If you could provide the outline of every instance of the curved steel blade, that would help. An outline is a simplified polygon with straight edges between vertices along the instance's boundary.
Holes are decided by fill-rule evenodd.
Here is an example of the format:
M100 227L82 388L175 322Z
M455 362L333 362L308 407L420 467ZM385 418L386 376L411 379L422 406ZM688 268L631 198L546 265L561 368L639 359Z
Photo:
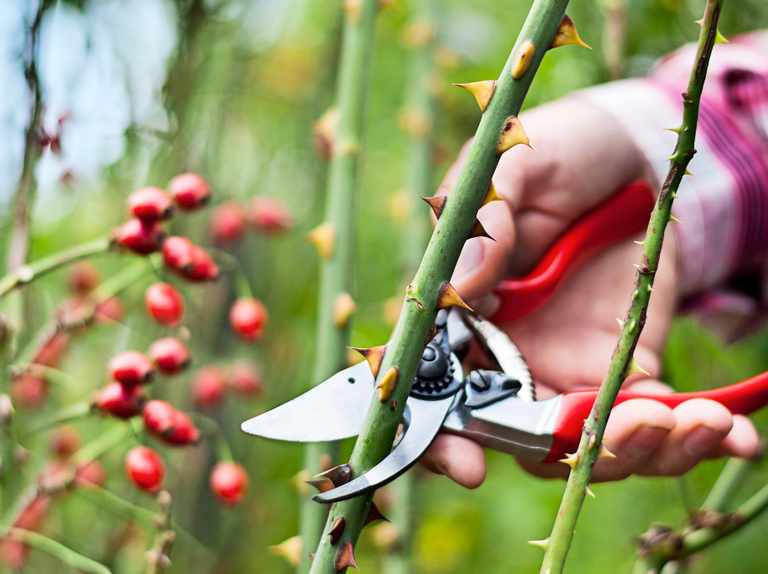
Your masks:
M413 465L429 446L440 429L454 400L454 395L440 400L422 400L411 397L407 401L410 423L401 440L385 458L368 471L349 482L338 487L318 494L314 497L315 501L326 503L334 502L354 497L392 481Z
M468 313L463 313L464 318L470 328L477 334L481 344L493 355L503 372L519 381L522 385L516 396L524 401L536 401L535 389L529 369L518 348L506 334L491 322Z
M363 361L338 373L301 395L281 405L242 423L241 428L244 432L269 439L299 442L319 442L334 441L356 436L362 426L374 388L374 379L367 363Z

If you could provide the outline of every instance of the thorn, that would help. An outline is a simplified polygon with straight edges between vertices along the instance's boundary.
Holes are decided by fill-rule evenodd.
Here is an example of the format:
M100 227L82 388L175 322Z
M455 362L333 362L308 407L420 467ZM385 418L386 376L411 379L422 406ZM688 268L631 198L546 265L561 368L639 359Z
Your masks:
M470 93L474 98L481 112L484 112L488 105L492 97L495 90L496 80L485 80L483 81L465 83L454 83L453 85L464 89Z
M717 29L716 32L715 43L718 44L725 44L729 43L729 40L721 33L719 29Z
M588 486L589 485L585 486L585 491L587 495L588 496L594 499L596 496L590 487Z
M415 289L412 284L408 284L406 288L406 293L405 298L406 302L413 301L420 310L424 310L424 304L418 296Z
M683 131L683 127L681 126L677 126L679 127L669 128L665 128L664 127L665 131L669 131L671 132L679 135Z
M350 22L355 23L359 21L361 15L362 9L362 5L361 0L344 0L343 9L346 15Z
M453 286L448 282L444 282L438 298L437 309L444 309L452 307L457 307L472 311L471 307L465 303Z
M487 231L479 220L480 219L476 219L475 223L470 233L470 238L479 237L485 237L494 240L494 239Z
M651 293L653 292L653 288L651 284L648 284L646 287L648 292Z
M340 329L346 328L348 326L350 317L353 315L356 309L356 305L350 294L346 292L341 292L336 298L333 307L333 320L336 327Z
M340 464L330 469L315 475L306 482L314 487L320 492L325 492L342 485L350 481L352 477L352 470L349 464Z
M589 49L593 48L583 41L578 32L572 19L568 15L564 15L551 45L550 49L568 45L577 45Z
M516 80L521 78L528 69L535 51L535 47L531 40L525 40L521 45L515 57L511 71L512 78Z
M295 536L290 538L289 538L279 544L270 546L269 548L272 553L285 559L291 566L298 566L300 560L302 549L302 541L300 536Z
M382 377L381 381L377 384L376 388L378 392L378 396L379 402L383 403L387 401L391 396L396 387L399 376L399 369L393 366L386 371Z
M601 444L600 452L598 455L598 459L615 459L617 458L615 454L611 451L603 444Z
M684 175L687 176L693 176L693 173L686 168L684 172Z
M436 219L439 219L444 209L447 200L446 196L432 196L430 197L424 197L422 198L430 207Z
M370 523L378 521L383 521L389 524L389 521L387 517L383 515L376 503L372 502L367 516L364 525L370 524Z
M674 215L670 215L670 219L671 221L676 223L680 223L680 219L678 218Z
M429 119L422 111L412 108L407 108L402 110L399 116L399 126L405 133L415 138L421 138L427 135L431 129L431 125Z
M309 494L309 488L307 483L311 476L307 469L302 469L293 476L291 480L292 483L298 492L301 496L305 496Z
M625 321L619 318L617 318L615 319L620 329L623 329L625 322Z
M337 553L335 563L335 568L337 572L342 572L346 569L351 567L353 568L357 568L357 564L354 555L354 548L352 543L348 541L344 543Z
M497 145L497 152L501 154L518 144L522 144L532 148L530 141L522 126L521 122L517 116L510 116L505 120Z
M402 38L403 43L409 47L418 47L426 45L433 40L435 36L433 27L429 22L423 20L413 22L406 26L403 33Z
M329 160L333 155L335 136L339 118L338 110L332 106L322 114L314 124L313 131L315 147L318 154L322 159Z
M377 377L386 349L386 345L379 346L368 348L362 348L352 347L350 348L362 355L367 362L374 377Z
M371 530L372 543L381 551L388 552L392 550L398 545L400 537L397 527L394 524L387 522L374 526Z
M323 259L328 260L332 257L334 249L335 233L335 227L329 222L321 224L308 233L307 238L315 247L318 253Z
M343 516L338 516L334 521L329 531L330 541L331 545L336 545L339 541L345 529L346 521Z
M633 356L630 362L628 370L628 375L641 374L647 377L651 377L651 373L642 367Z
M548 549L549 543L549 538L544 538L546 539L532 540L527 541L528 544L542 549L546 551Z
M634 240L633 243L640 246L644 246L644 241L640 240Z
M485 205L494 201L501 200L503 199L498 193L492 181L486 195L483 201L482 205Z
M569 466L573 470L578 462L579 458L577 453L566 453L566 456L558 461Z

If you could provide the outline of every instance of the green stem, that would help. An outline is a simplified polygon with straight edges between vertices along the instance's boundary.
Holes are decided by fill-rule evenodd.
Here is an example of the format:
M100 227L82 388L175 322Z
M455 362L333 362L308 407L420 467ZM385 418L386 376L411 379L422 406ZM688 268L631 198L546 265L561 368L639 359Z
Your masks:
M28 530L17 528L11 528L10 535L14 538L23 542L29 546L37 549L57 558L63 563L78 571L95 574L111 574L110 570L101 564L42 534Z
M28 284L46 274L66 265L81 259L106 252L110 247L110 242L108 238L104 238L81 244L26 265L8 269L13 269L10 273L0 279L0 297L3 297L20 286Z
M736 492L741 486L747 474L756 465L753 460L734 458L730 458L726 464L702 505L702 509L718 512L724 512L728 504Z
M722 0L708 0L698 42L698 49L686 92L683 96L683 120L678 132L677 144L670 159L671 165L654 207L643 244L643 254L636 278L636 288L605 378L589 416L585 422L576 456L577 462L569 477L554 524L541 569L541 573L554 574L562 572L591 475L593 465L600 452L603 435L612 406L631 365L633 354L645 322L654 279L659 263L665 230L670 219L672 204L688 164L695 153L694 147L699 105L711 52L715 43Z
M434 58L437 31L436 26L435 2L431 0L420 0L416 5L410 24L411 30L421 30L422 34L414 34L419 40L412 45L411 64L405 113L418 119L418 124L425 126L425 130L408 130L409 140L407 152L410 159L406 189L409 202L408 221L405 237L404 263L409 277L416 271L428 237L429 227L429 217L421 203L421 198L433 194L434 164L433 157L436 114L436 101L434 87L436 68ZM413 571L412 558L412 544L414 535L415 511L417 481L414 473L410 471L399 478L392 486L393 501L390 518L397 533L397 542L385 555L381 570L386 574L408 574Z
M349 461L353 471L357 475L374 466L389 452L399 425L415 371L436 316L440 293L451 276L464 242L470 235L476 220L476 215L487 193L500 156L497 146L504 127L509 124L509 118L518 114L532 80L546 51L551 45L568 4L568 0L534 0L532 6L512 51L496 83L495 92L481 119L467 154L467 159L435 228L414 279L407 290L401 313L389 343L378 377L379 383L387 371L397 372L396 385L390 397L381 403L376 393ZM337 552L357 541L370 507L372 492L335 504L331 507L325 529L312 564L311 574L329 574L347 570L343 563L337 571L336 564ZM346 527L335 545L331 545L330 529L337 519L343 519ZM529 54L527 68L515 65L522 52ZM513 78L512 69L519 70Z
M338 122L333 139L333 151L328 170L325 215L325 223L331 225L334 231L332 255L322 266L318 307L317 346L313 380L322 381L346 366L347 347L349 342L349 321L339 322L334 315L335 302L344 293L350 293L352 284L353 242L355 236L354 219L355 196L359 185L359 172L365 123L365 113L378 2L374 0L361 0L358 4L347 4L336 89L335 104L338 111ZM300 535L304 545L297 572L305 573L310 570L309 552L319 541L327 509L304 495L301 500ZM337 447L321 443L306 445L304 467L310 476L322 470L322 462L336 457Z

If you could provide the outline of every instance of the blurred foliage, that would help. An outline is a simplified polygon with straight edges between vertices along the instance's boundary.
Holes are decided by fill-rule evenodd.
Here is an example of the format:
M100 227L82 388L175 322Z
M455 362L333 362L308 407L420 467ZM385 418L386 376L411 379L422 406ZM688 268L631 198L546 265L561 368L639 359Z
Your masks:
M208 551L180 536L174 551L172 572L287 572L291 569L267 549L297 532L297 498L290 479L300 468L301 448L243 437L238 430L242 420L291 397L305 387L312 360L318 261L303 236L320 218L324 172L312 149L312 123L330 103L339 33L337 2L322 0L186 1L176 1L181 49L170 69L163 97L169 114L168 131L135 124L127 133L126 154L97 180L63 184L38 204L32 244L33 259L104 234L124 218L126 195L141 184L164 185L174 173L193 168L213 183L214 203L257 196L277 196L293 210L297 228L290 235L271 238L250 235L233 251L245 269L254 291L270 308L269 336L255 348L239 344L226 326L226 302L233 297L231 280L212 287L181 286L187 299L194 367L254 356L262 365L267 391L260 401L233 400L208 414L219 421L236 455L250 471L252 488L246 504L238 509L221 509L210 499L203 470L214 461L209 445L175 451L167 450L175 519L202 541ZM490 452L488 479L479 491L466 491L444 479L424 475L419 491L420 526L415 545L418 570L427 574L535 572L541 553L525 541L545 537L561 495L562 483L531 478L509 457ZM352 340L359 347L382 343L389 334L383 303L399 290L402 274L400 222L391 216L389 198L401 186L405 171L405 138L396 125L405 90L407 52L399 41L410 10L404 0L380 16L360 209L355 297L359 305ZM574 574L627 572L634 558L633 539L654 521L680 525L687 513L678 479L634 479L594 487L597 499L586 501L568 568ZM528 2L443 0L441 4L444 84L495 77L526 12ZM152 535L87 496L72 494L57 502L44 532L122 573L139 572ZM104 381L106 359L117 350L145 347L163 332L142 312L142 295L150 276L122 296L128 312L123 325L99 326L79 336L62 367L71 382L56 386L44 411L20 415L32 421L54 414L59 407L89 396ZM722 385L768 368L768 334L764 333L729 347L687 319L674 325L665 360L667 379L680 390ZM658 57L695 37L700 0L638 0L630 2L626 67L631 74L644 74ZM570 12L594 52L563 49L547 55L526 104L530 107L608 78L600 56L602 18L598 2L574 2ZM759 540L768 524L767 518L693 561L691 573L764 572L768 557ZM479 121L475 106L466 95L448 87L440 93L441 173ZM729 36L768 25L764 0L727 3L721 29ZM33 288L34 312L27 334L34 333L64 298L63 273L55 273ZM706 462L683 479L687 496L696 505L715 478L723 461ZM110 454L108 488L146 507L151 501L131 488L122 474L122 451ZM172 228L207 244L207 211L176 220ZM173 397L176 405L189 407L188 373L155 387L152 392ZM361 572L376 572L379 557L365 533L358 554ZM24 441L34 454L23 471L30 476L46 451L44 435ZM28 572L63 572L62 566L43 554L33 553ZM116 423L98 418L77 424L84 436L97 436ZM106 255L97 261L104 278L126 265L124 256ZM763 470L748 483L745 493L767 478ZM127 541L116 556L109 549L120 540ZM765 414L757 419L765 429Z

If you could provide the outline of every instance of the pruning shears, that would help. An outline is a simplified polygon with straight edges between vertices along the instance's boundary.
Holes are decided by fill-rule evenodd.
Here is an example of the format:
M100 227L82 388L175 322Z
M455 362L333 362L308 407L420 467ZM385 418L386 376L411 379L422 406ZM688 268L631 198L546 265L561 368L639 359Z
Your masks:
M391 452L369 471L314 496L316 501L329 503L354 497L392 481L415 463L440 431L468 437L481 445L535 461L556 462L577 448L584 422L597 395L597 390L573 392L537 402L534 384L526 362L512 340L495 325L521 319L544 304L570 270L598 252L638 234L647 226L654 201L650 185L641 181L630 184L583 216L551 245L537 266L527 276L502 282L495 289L501 304L490 320L461 309L441 310L436 317L435 334L424 349L405 409L400 436ZM366 361L343 370L293 400L242 423L244 432L271 439L296 442L325 442L345 439L359 434L374 393L375 379ZM738 384L707 391L659 395L619 392L615 405L634 398L647 398L671 407L694 398L714 399L735 414L748 414L768 404L768 371ZM462 361L474 341L498 364L498 370L475 369L465 373Z

